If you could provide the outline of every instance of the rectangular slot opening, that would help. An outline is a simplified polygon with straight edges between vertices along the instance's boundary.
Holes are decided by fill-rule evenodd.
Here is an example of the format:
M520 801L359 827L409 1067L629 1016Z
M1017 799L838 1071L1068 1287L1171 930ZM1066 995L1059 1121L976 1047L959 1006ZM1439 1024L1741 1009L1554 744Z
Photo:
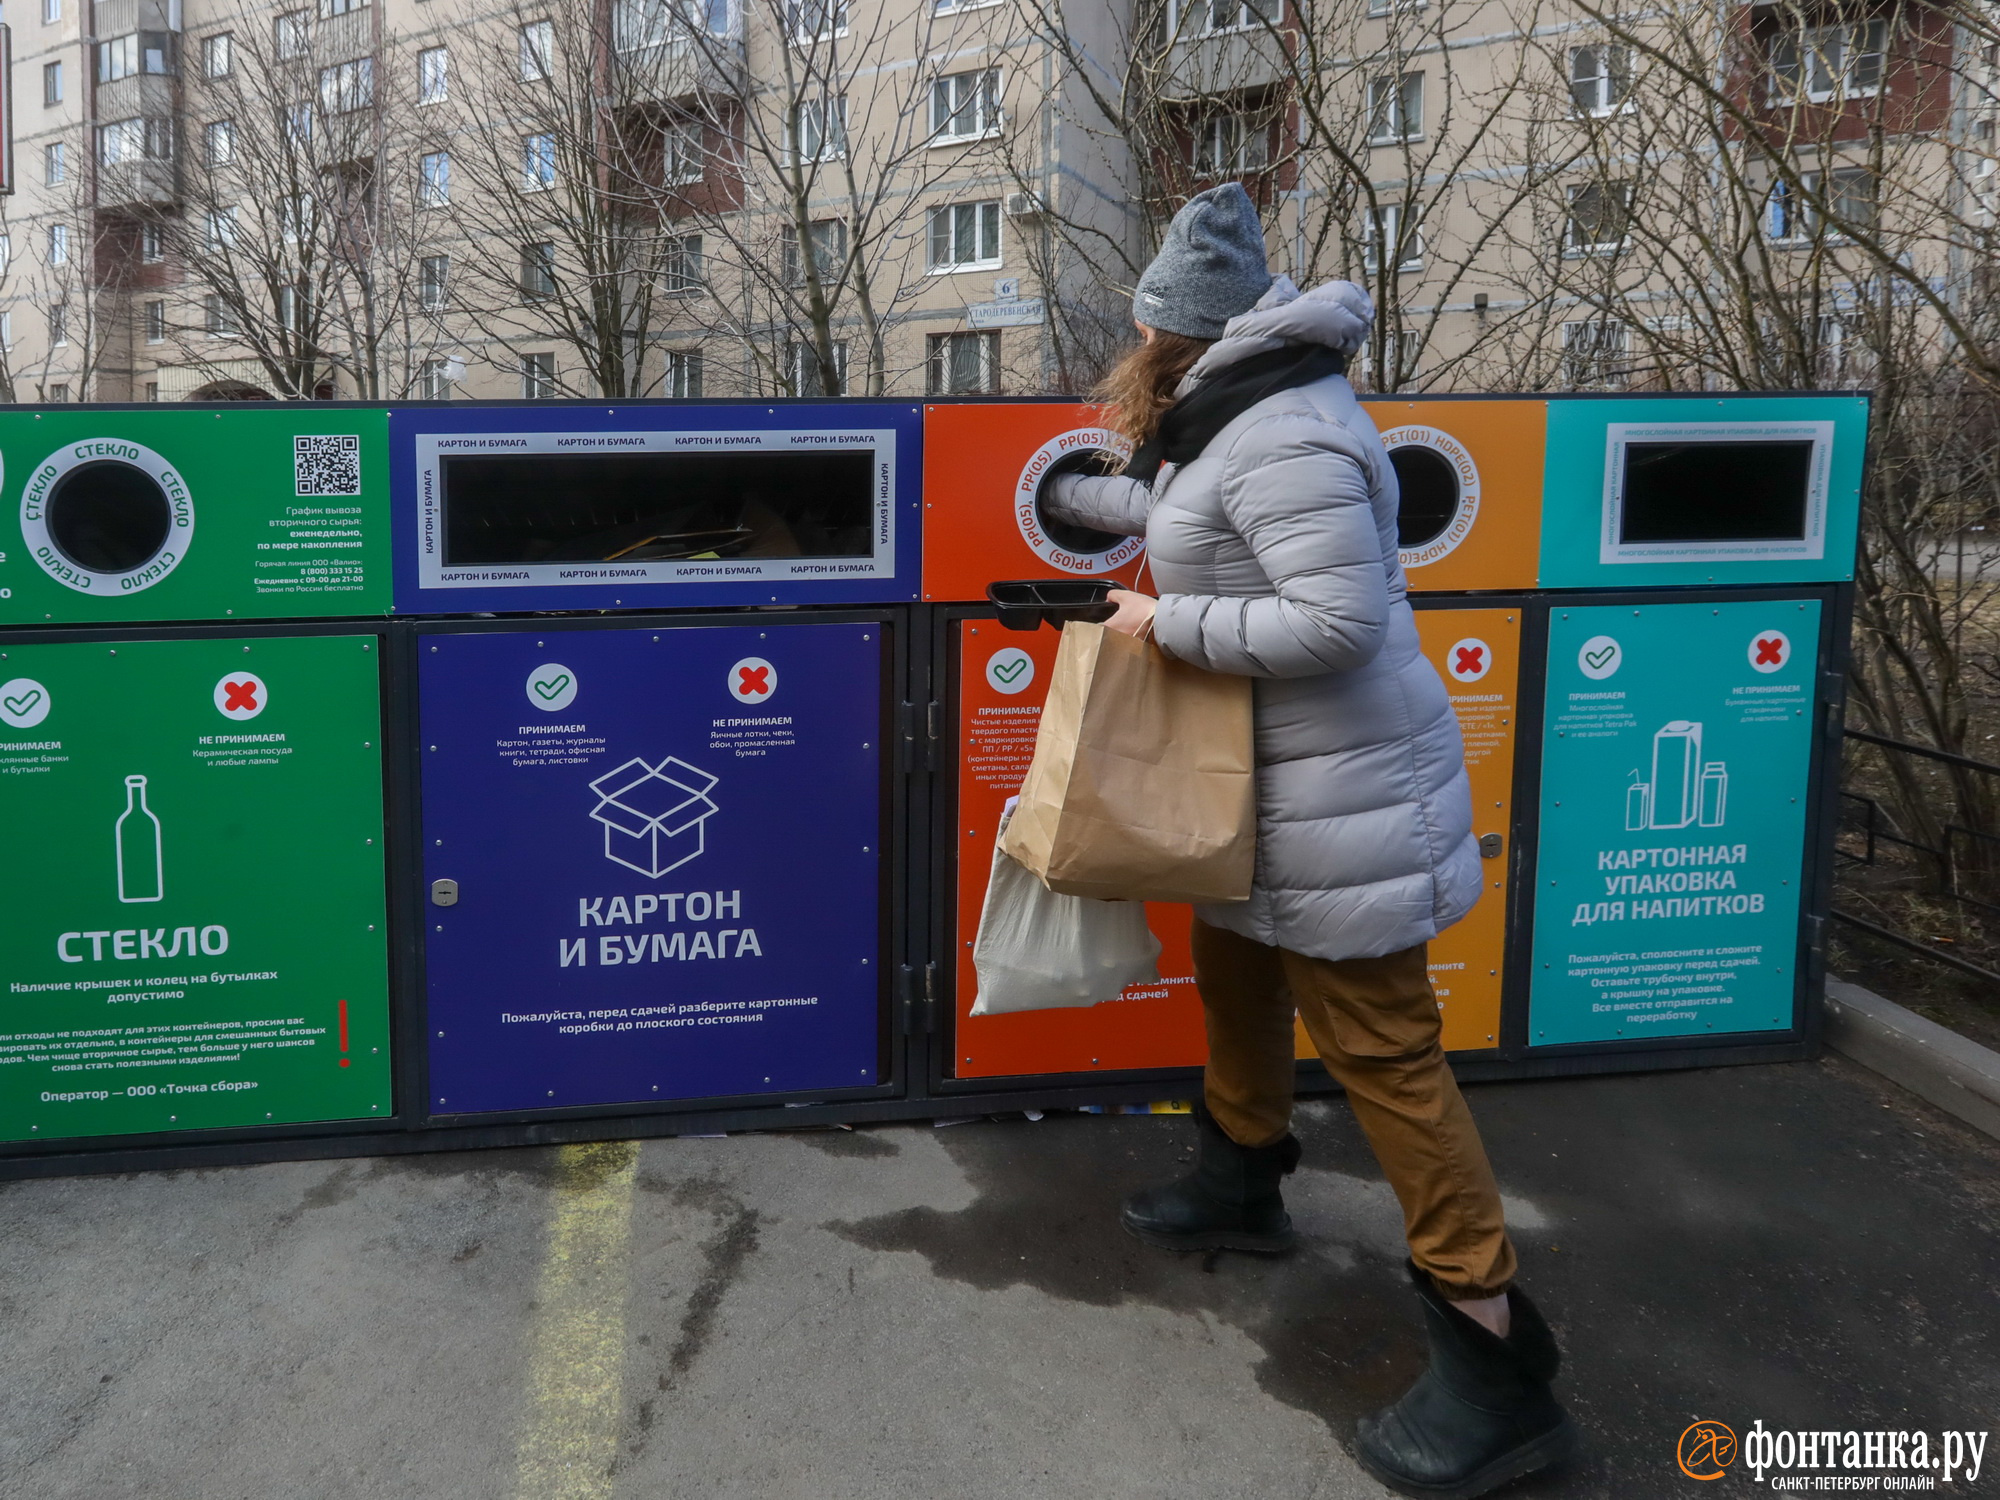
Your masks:
M850 558L871 556L875 452L868 448L794 452L588 452L443 455L440 459L445 567L467 567L569 562L631 562L717 558Z
M1752 441L1626 442L1619 525L1622 543L1797 541L1806 539L1814 446L1810 438Z

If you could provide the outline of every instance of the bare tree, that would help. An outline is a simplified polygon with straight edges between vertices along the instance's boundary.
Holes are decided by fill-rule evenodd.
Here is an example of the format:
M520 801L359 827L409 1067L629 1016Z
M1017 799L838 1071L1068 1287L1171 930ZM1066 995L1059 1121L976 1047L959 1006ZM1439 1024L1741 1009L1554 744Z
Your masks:
M276 16L245 3L232 17L226 41L192 71L189 139L180 142L180 202L138 185L123 192L130 201L161 203L143 217L183 272L186 301L167 331L185 363L220 368L231 355L253 359L274 394L292 400L345 392L367 399L400 393L403 384L390 350L413 279L407 168L393 121L407 102L378 68L371 10L318 19L312 10ZM100 172L142 177L164 169L149 141L135 139L100 152Z

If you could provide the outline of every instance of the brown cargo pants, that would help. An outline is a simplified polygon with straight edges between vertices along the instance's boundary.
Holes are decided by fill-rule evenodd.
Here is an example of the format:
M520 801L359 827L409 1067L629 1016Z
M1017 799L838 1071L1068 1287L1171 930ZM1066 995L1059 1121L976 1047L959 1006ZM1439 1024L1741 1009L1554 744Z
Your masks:
M1411 1257L1449 1299L1469 1300L1505 1292L1517 1271L1497 1188L1473 1120L1444 1057L1437 1004L1429 983L1424 945L1378 958L1332 961L1307 957L1194 921L1193 955L1210 1044L1204 1094L1210 1113L1230 1139L1252 1149L1279 1141L1289 1129L1294 1083L1294 1010L1331 1075L1340 1083L1401 1206Z

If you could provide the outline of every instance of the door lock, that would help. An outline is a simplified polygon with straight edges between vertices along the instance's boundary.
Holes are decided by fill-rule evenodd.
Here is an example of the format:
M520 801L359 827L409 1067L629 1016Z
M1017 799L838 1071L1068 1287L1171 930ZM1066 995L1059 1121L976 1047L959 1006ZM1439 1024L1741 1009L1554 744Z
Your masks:
M459 897L458 883L451 879L439 879L432 882L430 890L432 903L440 907L449 907L457 904Z
M1478 842L1481 857L1488 860L1499 858L1503 852L1503 835L1496 832L1481 835Z

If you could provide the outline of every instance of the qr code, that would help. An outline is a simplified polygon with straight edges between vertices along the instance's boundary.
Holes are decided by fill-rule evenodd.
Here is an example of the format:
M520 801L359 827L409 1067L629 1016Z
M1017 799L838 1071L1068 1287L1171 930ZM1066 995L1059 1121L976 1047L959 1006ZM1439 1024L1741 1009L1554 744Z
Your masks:
M361 488L358 436L296 436L294 440L296 495L317 497L359 495Z

